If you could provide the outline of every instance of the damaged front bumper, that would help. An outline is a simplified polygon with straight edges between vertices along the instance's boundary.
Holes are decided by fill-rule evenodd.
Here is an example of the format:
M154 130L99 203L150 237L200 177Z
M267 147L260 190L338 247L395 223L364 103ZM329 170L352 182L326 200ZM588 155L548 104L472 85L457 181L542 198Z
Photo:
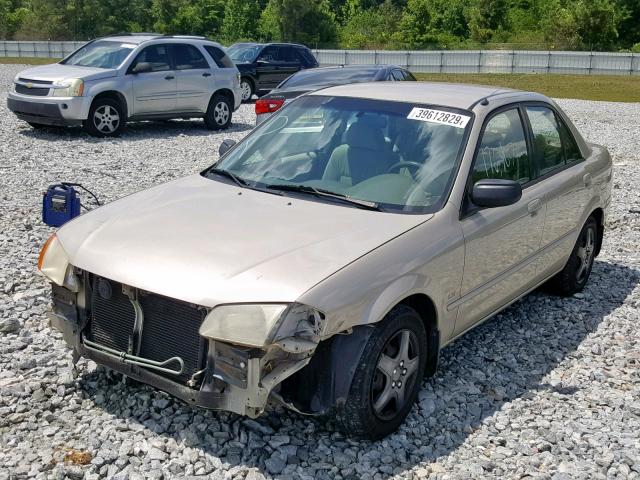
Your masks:
M53 284L52 289L52 307L49 316L51 326L61 332L65 341L74 351L74 359L85 357L134 379L164 391L190 404L209 409L224 410L254 418L260 415L270 403L279 403L295 409L292 405L286 404L278 393L281 382L309 364L315 349L306 344L301 349L295 339L260 348L240 346L212 339L204 339L206 348L201 367L185 380L178 381L179 375L183 373L184 363L178 355L159 361L112 348L87 338L86 332L91 321L87 306L89 297L82 286L77 293ZM180 335L180 330L176 329L176 335ZM176 324L167 327L176 328Z

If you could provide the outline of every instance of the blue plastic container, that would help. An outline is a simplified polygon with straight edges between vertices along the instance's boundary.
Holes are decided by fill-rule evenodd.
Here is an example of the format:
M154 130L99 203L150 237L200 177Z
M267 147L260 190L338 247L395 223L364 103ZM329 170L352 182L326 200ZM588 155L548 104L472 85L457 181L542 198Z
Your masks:
M43 197L43 203L42 218L44 223L53 227L58 227L70 220L80 215L80 199L76 190L71 185L61 184L49 185L49 187Z

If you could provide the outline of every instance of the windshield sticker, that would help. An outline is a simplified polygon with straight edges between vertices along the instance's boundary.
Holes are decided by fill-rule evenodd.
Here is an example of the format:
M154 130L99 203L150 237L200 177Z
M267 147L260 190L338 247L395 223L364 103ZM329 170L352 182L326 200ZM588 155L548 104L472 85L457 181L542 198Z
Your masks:
M406 118L410 119L451 126L458 128L465 128L471 117L469 116L443 111L424 108L414 107Z

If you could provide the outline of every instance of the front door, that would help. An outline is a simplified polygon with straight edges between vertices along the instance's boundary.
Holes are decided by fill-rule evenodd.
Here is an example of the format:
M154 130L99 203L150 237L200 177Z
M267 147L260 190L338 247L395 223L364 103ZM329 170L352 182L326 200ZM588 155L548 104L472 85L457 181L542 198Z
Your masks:
M211 68L201 51L193 45L187 44L175 44L171 46L175 66L177 81L177 101L176 110L183 112L206 112L213 88L214 79Z
M177 86L176 73L172 68L167 44L159 44L146 47L140 52L130 67L129 72L139 63L146 62L151 64L151 71L137 74L128 73L132 80L133 108L133 115L173 112L176 107L176 90Z
M508 179L520 182L523 186L522 198L512 206L472 210L461 221L465 244L465 258L461 297L448 308L459 307L455 330L456 335L461 333L534 286L536 281L536 257L539 250L545 219L544 189L538 184L531 183L533 172L530 152L522 120L522 112L516 107L509 107L490 118L483 131L471 174L473 182L483 179Z

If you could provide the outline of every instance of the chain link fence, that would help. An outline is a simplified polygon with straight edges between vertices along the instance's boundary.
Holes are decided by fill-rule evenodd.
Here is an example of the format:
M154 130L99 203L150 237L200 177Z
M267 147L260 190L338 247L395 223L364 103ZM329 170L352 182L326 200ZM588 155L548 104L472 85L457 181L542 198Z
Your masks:
M625 53L550 51L500 50L403 51L343 50L315 49L314 53L321 65L386 64L394 64L405 67L416 73L538 73L603 75L640 75L640 54ZM62 58L81 46L85 42L59 41L0 41L0 57L25 57Z

